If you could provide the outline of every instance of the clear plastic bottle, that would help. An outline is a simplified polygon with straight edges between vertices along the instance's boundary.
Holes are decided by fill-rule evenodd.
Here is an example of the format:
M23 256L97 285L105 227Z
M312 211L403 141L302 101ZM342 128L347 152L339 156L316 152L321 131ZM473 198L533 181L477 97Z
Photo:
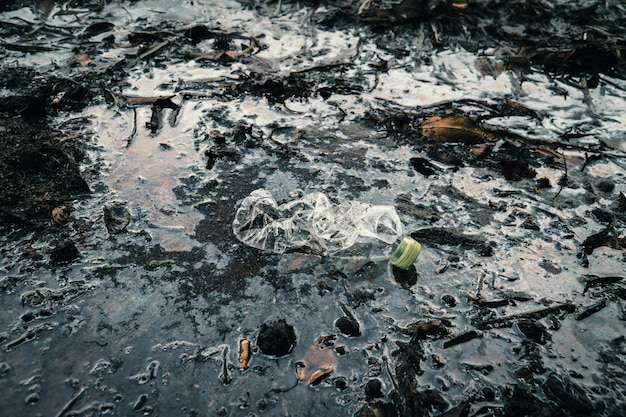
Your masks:
M242 201L236 213L233 225L233 230L237 238L248 246L280 253L302 250L317 254L344 257L358 256L373 259L389 259L392 265L405 269L413 265L421 250L421 245L410 237L404 236L401 222L393 206L376 205L344 200L334 206L324 193L316 192L305 195L298 199L279 205L270 193L264 189L257 189Z

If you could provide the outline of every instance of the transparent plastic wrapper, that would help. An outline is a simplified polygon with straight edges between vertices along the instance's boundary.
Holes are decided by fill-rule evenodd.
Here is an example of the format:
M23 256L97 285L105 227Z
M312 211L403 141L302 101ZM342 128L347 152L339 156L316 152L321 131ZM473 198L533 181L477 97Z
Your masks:
M249 246L278 253L282 253L301 250L321 255L348 256L359 256L389 258L392 264L401 268L408 268L415 261L421 249L420 244L411 238L403 235L402 224L393 206L376 205L344 200L335 205L323 193L317 192L305 195L298 199L279 205L270 193L264 189L257 189L243 200L235 215L233 230L238 239Z

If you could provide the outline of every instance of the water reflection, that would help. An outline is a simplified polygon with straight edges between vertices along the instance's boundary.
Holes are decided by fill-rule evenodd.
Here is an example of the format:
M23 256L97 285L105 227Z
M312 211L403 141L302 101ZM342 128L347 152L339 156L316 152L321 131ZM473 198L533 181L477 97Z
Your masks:
M150 235L152 244L160 244L164 249L174 251L189 250L197 244L192 238L196 225L203 217L198 211L178 200L174 192L174 188L181 185L181 180L195 176L197 168L201 164L200 157L194 147L194 119L186 116L187 112L183 109L180 120L174 125L166 123L156 133L152 133L146 125L152 118L152 109L147 106L128 110L116 117L112 117L113 109L101 108L95 114L100 125L98 141L110 156L111 164L106 176L108 185L116 198L127 202L134 220L129 226L129 230L145 229Z

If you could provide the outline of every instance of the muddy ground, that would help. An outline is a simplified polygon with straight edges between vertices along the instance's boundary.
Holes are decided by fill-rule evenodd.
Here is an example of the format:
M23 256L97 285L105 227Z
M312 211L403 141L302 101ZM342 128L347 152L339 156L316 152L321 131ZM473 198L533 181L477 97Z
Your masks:
M626 9L620 2L472 1L241 2L71 1L4 2L0 7L0 258L0 416L182 415L537 416L623 416L626 410L625 263L626 182L624 105L626 94ZM409 234L424 244L423 254L410 271L392 270L383 262L337 260L306 253L274 254L246 247L233 236L231 225L238 202L259 187L270 188L283 202L309 191L323 191L332 197L395 205Z

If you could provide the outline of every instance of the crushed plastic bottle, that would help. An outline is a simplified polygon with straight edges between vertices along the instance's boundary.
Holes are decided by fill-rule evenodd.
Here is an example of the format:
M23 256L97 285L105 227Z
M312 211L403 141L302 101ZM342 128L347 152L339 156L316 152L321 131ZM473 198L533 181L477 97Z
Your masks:
M369 258L389 259L392 265L404 269L408 268L415 262L421 250L421 245L410 237L404 236L401 222L393 206L367 204L360 202L341 200L339 204L333 204L325 194L318 192L305 195L299 199L279 205L267 189L257 189L242 201L236 213L233 225L233 230L237 238L248 246L280 253L295 251L305 251L321 255L342 256L365 256Z

